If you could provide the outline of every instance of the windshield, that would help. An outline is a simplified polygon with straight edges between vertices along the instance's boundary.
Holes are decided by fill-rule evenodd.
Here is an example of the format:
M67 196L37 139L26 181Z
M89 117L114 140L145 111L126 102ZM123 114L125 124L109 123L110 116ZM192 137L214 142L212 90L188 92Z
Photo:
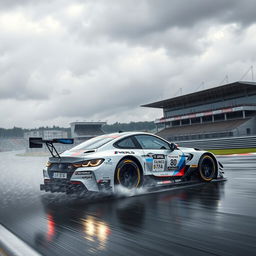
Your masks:
M101 136L90 139L78 145L70 150L71 151L83 150L87 150L96 149L113 140L119 136L111 136L103 135L105 136Z

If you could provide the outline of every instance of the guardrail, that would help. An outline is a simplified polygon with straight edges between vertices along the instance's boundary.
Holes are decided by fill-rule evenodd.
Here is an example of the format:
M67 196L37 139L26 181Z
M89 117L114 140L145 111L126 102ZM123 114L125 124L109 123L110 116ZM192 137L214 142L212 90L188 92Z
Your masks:
M40 256L42 255L37 252L31 247L15 235L1 224L0 225L0 255L3 256Z
M182 147L190 147L204 149L227 149L248 148L256 148L256 136L246 136L244 137L232 137L226 138L210 139L198 140L182 141L178 141L177 144Z

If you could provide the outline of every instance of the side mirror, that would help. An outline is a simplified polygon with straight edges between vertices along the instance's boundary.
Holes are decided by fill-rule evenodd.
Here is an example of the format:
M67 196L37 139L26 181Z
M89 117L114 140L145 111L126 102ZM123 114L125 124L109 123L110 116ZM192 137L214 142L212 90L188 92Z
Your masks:
M175 143L171 143L170 146L171 151L175 151L173 150L177 149L177 145Z

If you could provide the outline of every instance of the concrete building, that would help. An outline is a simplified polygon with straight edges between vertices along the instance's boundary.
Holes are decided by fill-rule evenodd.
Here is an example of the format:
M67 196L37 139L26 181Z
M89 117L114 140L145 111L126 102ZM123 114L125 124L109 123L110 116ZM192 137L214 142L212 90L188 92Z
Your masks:
M69 125L71 125L71 137L74 138L75 142L75 143L79 143L94 137L97 136L104 134L104 133L102 130L102 126L106 124L106 122L73 122Z
M26 142L26 152L29 153L34 152L32 153L48 152L47 148L44 144L43 147L44 148L29 148L29 142L28 144L29 137L38 137L42 138L46 140L50 140L56 138L68 138L68 134L66 131L54 129L49 129L45 130L34 130L27 132L24 133L24 138ZM55 146L58 151L58 152L62 152L70 148L72 146L68 145L60 144L56 144Z
M49 129L47 130L34 130L27 132L24 133L24 137L25 139L29 139L29 137L41 137L46 140L50 140L56 138L66 138L68 137L68 133L65 131L59 130Z
M144 105L142 107L163 108L163 116L155 121L158 130L157 134L171 141L182 141L203 139L210 138L216 138L236 136L244 136L256 134L256 83L252 82L246 82L238 81L209 89L172 98Z

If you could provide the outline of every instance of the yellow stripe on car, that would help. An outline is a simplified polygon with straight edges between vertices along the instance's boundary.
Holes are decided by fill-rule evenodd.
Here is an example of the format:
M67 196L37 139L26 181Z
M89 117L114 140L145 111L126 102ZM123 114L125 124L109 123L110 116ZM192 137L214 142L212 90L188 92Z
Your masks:
M121 184L120 179L120 169L122 168L118 168L117 173L117 177L119 184Z
M140 182L140 172L139 168L137 168L138 176L138 181L136 186L137 188Z

